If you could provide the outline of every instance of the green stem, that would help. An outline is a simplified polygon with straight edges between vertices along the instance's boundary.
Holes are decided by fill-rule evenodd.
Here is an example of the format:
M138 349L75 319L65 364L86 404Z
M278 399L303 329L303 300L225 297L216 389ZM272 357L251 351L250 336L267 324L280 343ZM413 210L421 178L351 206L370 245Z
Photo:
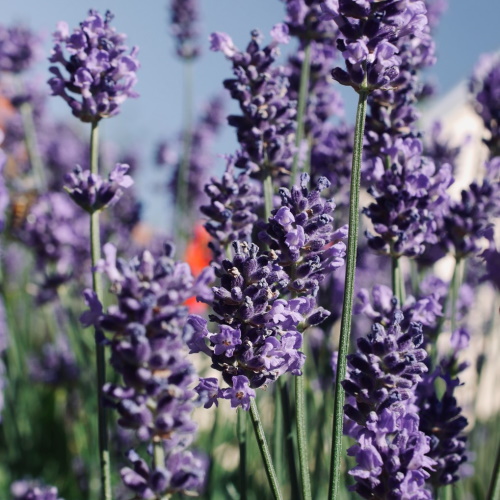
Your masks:
M309 87L310 71L311 45L308 42L304 50L304 57L301 68L301 74L297 107L297 121L296 146L299 149L303 140L305 131L304 126L304 121ZM291 185L292 187L295 183L298 171L299 156L299 152L298 150L294 157L291 175Z
M346 260L346 266L345 289L341 325L334 405L332 448L330 468L329 500L337 499L340 479L340 464L342 451L343 411L345 396L342 382L345 378L347 362L346 357L349 349L354 289L358 237L359 207L360 175L362 156L364 128L368 93L360 90L356 117L350 190L349 226L348 235L348 246Z
M153 460L154 468L158 470L165 470L165 453L163 445L163 442L161 438L155 438L153 442ZM160 494L157 500L168 500L171 495L169 494Z
M499 444L497 454L492 474L491 480L488 491L487 500L500 500L500 442Z
M292 416L292 409L289 396L287 384L283 376L279 377L277 382L279 386L280 391L284 429L285 435L285 442L286 448L291 490L297 496L300 489L296 467L295 452L293 427ZM296 497L293 495L292 500Z
M247 500L247 485L246 481L247 475L247 435L246 422L247 412L240 409L237 412L237 432L240 456L239 455L240 491L240 500Z
M271 215L271 212L273 208L273 195L274 191L273 187L272 178L270 171L270 169L267 169L263 184L264 196L264 218L266 223Z
M265 468L269 484L273 494L273 498L276 500L282 500L283 498L281 493L279 484L273 464L272 459L267 442L257 406L255 400L252 398L250 408L250 414L257 442Z
M28 102L23 102L20 107L20 111L24 130L25 142L29 161L34 175L36 188L40 192L44 192L46 189L46 182L44 166L40 154L37 141L36 133L36 129L33 117L33 110L31 104Z
M273 441L273 456L279 483L283 484L284 459L283 455L284 443L284 428L283 424L284 416L283 408L280 391L275 383L274 400L274 418Z
M405 290L404 279L401 267L400 257L394 256L392 258L392 284L393 294L397 297L399 304L400 309L405 301Z
M103 404L102 391L106 378L105 350L100 338L102 333L96 330L96 354L97 376L98 404L98 427L101 480L101 498L104 500L112 500L109 445L108 440L107 418L106 411ZM103 287L101 274L96 271L96 266L101 257L101 251L99 221L99 212L93 212L90 217L90 234L91 254L92 276L93 289L96 294L99 301L103 302ZM98 154L99 150L98 121L92 122L90 145L90 169L92 174L98 175Z
M461 283L461 260L458 256L456 258L455 266L452 278L451 289L451 310L450 314L451 326L451 330L452 334L456 329L457 323L457 310L459 290Z
M189 237L189 228L192 226L189 223L189 177L190 155L192 140L193 88L193 64L191 60L184 63L184 118L183 155L179 167L176 190L176 219L177 223L176 230L178 243L181 243L181 250L182 252Z
M295 393L296 415L297 437L301 481L303 500L312 500L309 466L308 453L308 445L306 429L306 414L304 392L304 375L295 377Z

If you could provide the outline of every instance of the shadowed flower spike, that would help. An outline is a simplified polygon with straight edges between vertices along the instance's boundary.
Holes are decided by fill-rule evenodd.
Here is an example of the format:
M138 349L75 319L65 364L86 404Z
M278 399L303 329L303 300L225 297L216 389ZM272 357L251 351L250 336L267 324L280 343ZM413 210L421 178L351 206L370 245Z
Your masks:
M63 500L59 497L57 488L52 486L47 486L35 481L27 481L21 480L14 482L11 486L11 490L12 500Z
M8 72L18 74L29 69L39 58L41 54L41 40L39 36L27 28L21 25L16 25L8 27L0 25L0 72Z
M53 36L55 43L49 61L57 65L49 67L53 76L48 82L54 95L59 95L69 104L74 115L84 122L96 122L103 118L114 116L119 113L121 104L129 97L137 97L137 93L132 90L137 80L136 72L140 65L136 57L138 50L136 46L128 53L128 48L124 43L126 36L118 33L110 26L113 16L108 10L103 18L96 10L90 10L87 18L71 34L68 25L64 22L60 22ZM68 75L64 75L57 63L67 71Z

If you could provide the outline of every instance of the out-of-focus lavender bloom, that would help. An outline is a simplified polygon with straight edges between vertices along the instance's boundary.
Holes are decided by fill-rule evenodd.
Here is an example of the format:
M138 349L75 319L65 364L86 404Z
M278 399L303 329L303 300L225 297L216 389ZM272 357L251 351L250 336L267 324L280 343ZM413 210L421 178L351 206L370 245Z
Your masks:
M436 369L424 375L423 380L417 388L417 399L416 403L420 409L420 430L431 438L429 456L436 461L429 481L436 487L457 482L460 478L460 466L467 461L466 436L463 431L467 425L467 418L462 415L462 409L458 404L454 394L456 388L461 385L458 377L459 373L468 367L468 363L458 363L458 354L469 345L470 333L464 328L460 328L452 333L450 353L439 359ZM436 390L436 379L444 380L445 386L445 392L439 396Z
M263 203L258 186L254 184L248 175L244 172L235 177L233 160L229 157L226 170L221 179L212 178L210 183L205 186L205 191L211 203L200 207L200 211L209 219L204 226L212 238L209 245L213 253L215 262L220 263L226 256L227 250L233 241L251 241L252 231L258 218L258 212Z
M176 50L178 55L182 58L188 60L193 59L199 56L201 51L199 43L199 29L198 25L200 8L198 0L171 0L170 7L171 32L175 39L176 43Z
M375 323L369 336L358 339L358 352L348 356L348 378L342 382L348 399L344 408L348 419L345 430L347 434L355 438L359 442L348 450L348 454L355 457L357 465L348 472L357 480L351 489L365 498L409 498L430 500L433 496L424 486L434 462L428 455L430 449L428 437L418 429L419 419L414 406L415 390L427 368L424 362L428 354L420 347L423 341L422 326L418 323L411 323L407 331L401 329L402 313L397 310L387 328Z
M242 115L229 115L228 124L236 128L238 141L241 147L235 163L237 167L243 168L255 177L262 178L266 172L271 172L274 177L289 174L294 155L296 102L291 100L287 94L288 84L285 67L272 66L279 54L278 43L275 39L267 46L261 47L261 34L256 29L252 33L252 38L245 51L239 51L234 45L230 37L223 33L212 33L211 38L211 50L222 52L232 62L235 78L224 80L224 86L231 92L231 97L238 102Z
M112 292L118 297L118 305L111 306L106 313L101 314L102 308L92 291L86 292L86 300L90 310L82 318L85 325L91 324L111 334L111 364L121 377L121 385L106 384L102 391L120 415L118 423L125 428L134 429L139 440L154 442L159 440L165 451L165 464L151 468L133 452L136 459L129 458L135 467L121 469L122 478L127 487L138 493L148 491L165 494L180 491L199 491L203 483L204 472L191 452L186 450L194 436L196 425L191 418L195 393L192 388L196 380L195 369L185 355L185 345L181 337L187 311L184 301L197 294L205 300L210 300L211 294L207 286L213 279L212 269L208 268L195 281L187 264L172 260L173 248L167 245L165 255L156 259L147 251L128 262L116 258L116 249L108 243L104 247L104 258L98 265L99 270L105 272L112 283Z
M62 500L59 496L57 488L53 486L46 486L37 481L20 480L13 483L12 482L11 489L12 500Z
M103 118L114 116L119 113L120 106L128 97L137 97L137 93L132 90L137 80L136 74L139 64L136 58L138 50L135 46L127 55L128 48L124 43L126 36L118 33L110 25L113 16L108 10L104 18L96 10L90 10L87 18L71 34L68 25L64 22L59 22L57 31L53 35L55 43L49 61L56 64L61 64L68 73L65 77L58 66L50 66L50 71L55 75L48 81L53 95L61 96L71 108L74 115L84 122L95 122Z
M452 181L451 168L448 164L437 169L431 161L422 156L422 144L420 140L407 138L403 140L397 139L393 145L384 150L387 162L387 168L380 164L380 176L376 175L377 181L372 183L369 191L377 200L362 211L373 221L374 230L378 235L367 233L370 247L378 252L395 256L404 255L414 257L423 253L426 245L438 242L438 228L447 206L448 196L446 190Z
M0 25L0 72L8 72L18 74L29 69L39 58L41 54L41 39L38 35L26 27L21 25L15 25L8 27Z
M60 334L54 342L43 344L40 354L33 356L29 359L28 366L31 379L35 381L53 386L68 386L73 384L78 380L80 373L74 354L70 346L69 341L66 335Z
M346 245L342 240L347 237L347 225L334 231L333 222L333 211L335 207L333 200L326 200L321 197L321 192L329 186L329 181L324 177L319 179L315 189L308 190L309 174L302 174L300 180L300 186L294 186L291 192L285 188L280 188L280 195L282 199L281 207L274 210L267 224L263 225L258 237L277 253L279 263L292 279L288 287L294 293L316 295L320 284L332 271L344 265L344 260Z
M427 13L426 13L428 20L429 26L433 29L437 27L443 14L447 10L449 5L447 0L425 0L425 2Z
M486 128L491 133L490 137L484 140L490 149L492 157L500 156L500 93L498 89L500 88L500 53L483 54L475 68L469 85L473 98L473 104L477 112L482 119Z
M198 217L197 209L207 201L204 189L214 163L214 158L211 150L216 136L220 129L225 119L223 98L216 96L208 102L203 113L199 118L191 131L185 131L179 138L176 150L167 143L160 145L158 152L159 163L171 167L174 171L169 187L175 201L177 199L178 191L178 177L180 172L185 171L189 204L194 216ZM190 145L188 158L176 151L185 149L185 140L189 140ZM185 138L185 134L190 134L189 138Z
M9 192L5 182L5 177L4 170L6 162L6 155L0 146L0 232L2 232L5 226L5 214L6 210L9 205ZM0 142L1 145L1 139Z
M0 298L0 424L2 421L2 414L4 406L4 390L7 383L6 376L6 370L4 362L2 358L8 346L9 340L9 332L6 315L4 303L2 298Z
M123 164L116 164L106 180L96 174L92 174L89 170L83 171L80 167L76 167L71 174L67 174L66 179L67 184L65 189L73 200L78 205L91 214L104 208L109 205L114 205L119 200L123 193L121 187L125 189L133 185L133 179L127 173L130 166Z
M389 87L399 77L402 60L398 53L400 48L396 45L401 39L405 40L413 36L419 37L427 26L426 8L423 1L415 0L409 2L399 1L391 1L391 8L387 8L386 3L372 0L360 2L353 0L347 0L342 2L332 1L323 2L322 6L325 18L331 18L338 26L340 33L338 44L346 63L347 71L339 67L334 68L332 75L340 84L352 86L356 89L370 90Z
M436 120L433 124L428 135L427 141L424 144L424 154L432 159L435 164L438 168L442 165L448 164L454 167L456 164L457 159L461 151L461 146L452 146L449 140L443 137L442 128L442 123Z
M221 269L216 270L221 286L214 287L213 314L208 317L220 326L217 333L211 333L207 327L207 320L194 314L189 317L185 335L191 352L203 352L212 358L212 367L222 372L223 378L232 389L223 391L224 397L230 398L233 406L239 402L244 409L248 409L249 397L253 397L253 389L274 381L279 376L287 372L300 376L305 357L300 350L302 343L302 332L307 326L318 324L328 316L328 312L316 307L315 300L309 296L287 300L279 298L286 290L289 280L288 275L278 263L276 252L260 253L256 245L243 242L233 242L234 257L222 261Z

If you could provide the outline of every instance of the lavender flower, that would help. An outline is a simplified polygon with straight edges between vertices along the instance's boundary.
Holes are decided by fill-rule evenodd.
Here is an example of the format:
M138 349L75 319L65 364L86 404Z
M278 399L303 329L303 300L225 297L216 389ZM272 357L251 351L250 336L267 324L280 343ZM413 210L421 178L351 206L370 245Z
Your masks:
M99 175L90 173L90 170L82 171L81 167L76 167L71 174L67 174L66 181L68 185L64 187L74 202L91 214L104 208L109 205L115 205L124 192L119 188L127 188L133 185L133 179L127 173L130 166L123 164L116 164L112 171L111 171L107 180L102 179Z
M41 40L39 36L26 27L21 25L16 25L8 27L0 25L0 72L8 72L18 74L28 70L39 59L41 50Z
M256 29L252 33L252 39L244 52L237 49L228 35L224 33L213 33L210 38L212 50L221 52L233 62L233 72L236 78L224 80L224 86L231 92L231 97L238 102L242 115L229 115L228 124L237 129L237 136L241 149L235 162L236 166L244 169L254 176L259 178L270 172L276 177L289 174L294 154L296 102L290 100L287 93L288 85L285 68L272 66L279 54L278 43L283 41L283 27L269 45L262 47L260 43L261 35Z
M321 192L329 186L329 181L325 178L320 178L314 190L308 191L309 175L302 174L300 180L300 187L294 186L291 193L287 188L280 188L280 195L282 199L282 206L273 211L268 223L263 225L263 229L259 234L259 238L273 250L277 252L279 263L293 279L288 288L295 293L316 295L320 284L327 275L344 264L344 260L346 245L342 240L347 237L347 226L334 230L332 213L335 207L333 200L324 200L321 196Z
M179 57L188 60L198 57L200 53L198 19L199 21L199 11L200 9L198 0L171 0L170 5L171 31L176 41L176 50Z
M285 291L289 280L287 274L279 264L275 253L260 253L256 245L243 242L233 242L234 257L223 261L220 269L216 270L221 286L214 287L213 314L208 318L219 325L217 333L211 333L204 318L194 315L189 316L185 334L191 352L203 352L212 358L212 367L222 372L223 378L232 389L223 389L223 397L230 399L232 406L241 406L248 410L250 399L254 394L253 389L273 381L284 372L300 375L305 356L300 350L302 343L302 332L307 326L318 324L329 315L327 311L316 307L314 299L309 296L286 300L278 297Z
M52 486L46 486L36 481L29 481L21 480L13 483L12 482L11 489L12 500L63 500L59 497L57 488Z
M134 464L133 468L124 468L121 472L125 485L145 498L151 498L151 491L164 494L179 491L199 491L202 487L204 473L198 460L186 449L192 441L196 426L190 417L194 406L194 392L191 388L196 379L194 368L185 356L181 335L187 311L183 304L190 296L198 294L208 301L211 295L205 285L213 279L209 268L194 280L187 264L172 261L173 247L167 246L165 255L155 260L147 250L129 262L116 259L116 249L108 243L104 248L105 257L98 265L99 270L105 272L112 283L112 290L118 299L118 305L110 307L103 315L101 305L92 291L85 293L90 310L81 318L85 325L93 324L97 327L111 333L111 364L121 378L121 385L106 384L102 390L119 414L119 425L134 430L141 441L160 442L165 452L165 464L156 464L150 467L134 453L129 458Z
M258 218L257 214L263 203L259 190L246 173L242 173L235 177L233 160L229 157L226 170L220 181L214 178L205 187L205 191L210 200L210 204L201 206L200 211L209 219L205 224L206 231L213 237L209 245L213 253L215 262L220 263L226 256L226 251L234 240L245 241L251 241L252 231Z
M139 64L136 58L138 50L135 46L127 55L128 48L124 43L126 36L118 33L110 25L113 16L108 10L104 18L96 10L90 10L87 18L70 34L68 26L65 22L60 22L54 36L55 45L48 61L64 66L69 75L65 77L58 66L51 66L50 70L55 76L48 81L53 95L59 95L68 103L74 115L84 122L96 122L103 118L114 116L119 113L120 105L129 97L137 97L137 93L132 90L137 80L136 74ZM69 56L65 57L64 48Z
M421 34L427 24L426 11L424 2L417 0L407 2L396 0L388 3L371 0L366 0L359 2L348 0L337 2L332 0L321 3L326 17L333 19L340 31L338 46L345 60L347 71L339 67L335 68L332 73L335 80L342 84L351 86L358 90L362 88L368 90L387 87L395 81L400 73L401 59L398 54L399 50L396 44L399 39Z
M345 411L348 421L344 431L359 442L348 450L349 455L354 456L358 465L348 472L357 480L352 489L365 498L403 498L432 499L431 493L425 487L425 482L430 476L429 471L435 463L428 455L430 450L429 439L418 429L419 419L414 407L415 389L427 369L424 363L426 352L420 348L423 341L422 326L418 323L411 323L407 331L402 331L401 324L404 318L400 311L396 311L387 328L375 323L369 336L358 339L358 352L348 356L348 377L343 383L347 398Z

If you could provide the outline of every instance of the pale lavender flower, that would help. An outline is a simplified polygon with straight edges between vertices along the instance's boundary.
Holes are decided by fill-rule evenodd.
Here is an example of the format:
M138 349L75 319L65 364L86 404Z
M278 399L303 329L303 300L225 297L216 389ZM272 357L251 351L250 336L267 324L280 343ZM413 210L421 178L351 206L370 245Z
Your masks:
M118 114L122 103L129 97L137 97L137 93L132 90L137 80L136 74L139 64L136 58L138 50L135 46L127 55L128 48L124 43L126 36L118 33L110 25L113 15L108 11L104 18L95 10L90 10L87 18L71 34L68 25L64 22L60 22L54 36L55 45L49 59L51 63L60 64L69 74L65 77L58 65L51 66L50 71L55 75L48 81L53 95L59 95L69 104L74 115L84 122L93 122Z
M20 480L12 483L10 490L12 496L12 500L62 500L59 496L57 488L53 486L46 486L38 481L34 481Z
M36 61L40 58L41 52L41 37L26 27L21 25L6 26L0 25L0 72L8 72L18 74L31 68Z
M170 13L171 31L176 43L176 50L179 57L188 60L193 59L199 56L201 51L199 41L199 26L200 8L198 0L171 0L170 5Z

